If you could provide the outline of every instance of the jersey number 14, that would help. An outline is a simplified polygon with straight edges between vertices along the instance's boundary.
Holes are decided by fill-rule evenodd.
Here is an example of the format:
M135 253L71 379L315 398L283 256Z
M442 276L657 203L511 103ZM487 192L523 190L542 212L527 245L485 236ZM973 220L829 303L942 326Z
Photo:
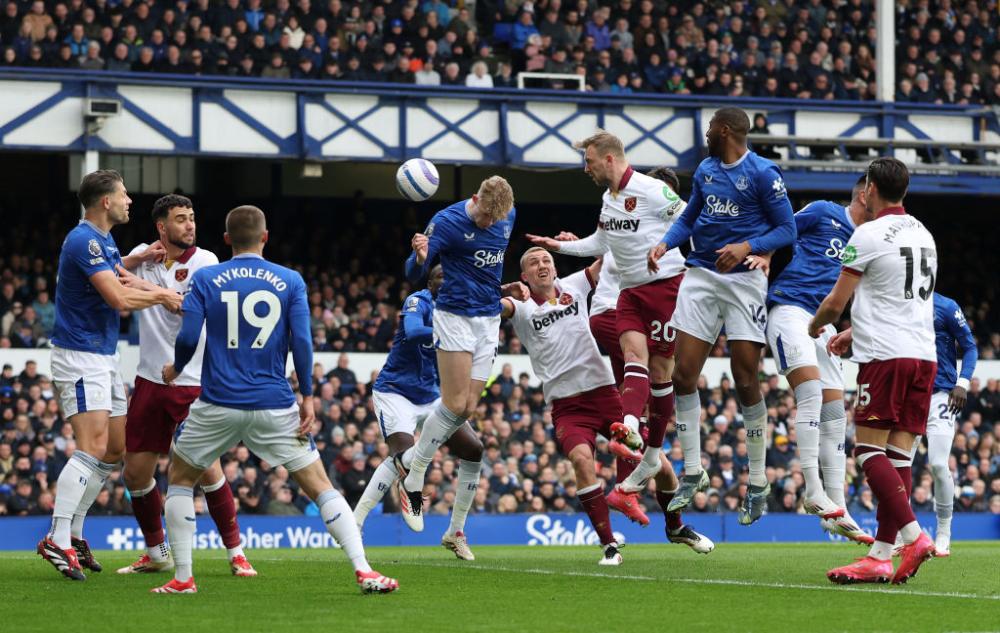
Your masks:
M258 290L246 295L240 308L239 293L236 291L225 291L221 293L221 299L227 308L227 345L229 349L239 349L239 342L240 312L248 325L260 329L251 344L252 349L262 349L273 332L281 316L281 303L279 299L274 293L264 290ZM267 306L267 312L262 315L257 315L257 306L262 303Z

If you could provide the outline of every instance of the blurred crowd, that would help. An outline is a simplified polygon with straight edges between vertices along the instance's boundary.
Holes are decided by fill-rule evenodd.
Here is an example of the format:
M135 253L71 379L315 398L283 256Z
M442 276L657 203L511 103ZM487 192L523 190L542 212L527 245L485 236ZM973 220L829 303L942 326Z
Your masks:
M497 368L470 422L485 444L482 476L474 507L474 512L571 512L579 509L572 465L557 453L550 410L545 405L540 387L531 385L527 374L515 375L508 363ZM63 420L49 377L40 374L34 361L21 367L3 366L0 385L0 515L46 515L52 513L53 485L75 446L70 425ZM353 507L379 463L388 457L388 447L381 438L370 395L375 375L359 376L351 369L348 355L341 354L335 367L314 366L318 417L313 432L324 466ZM951 459L951 471L956 483L955 511L1000 513L1000 386L995 379L983 385L974 379L965 410L961 414ZM744 431L731 382L725 377L718 386L709 386L703 376L698 389L702 400L703 462L711 477L711 489L696 496L690 512L726 512L735 510L746 491L748 463ZM802 513L804 483L795 454L795 406L791 392L778 388L778 378L761 373L761 384L769 412L767 474L773 489L768 511ZM291 515L316 511L283 469L261 461L241 445L227 452L222 459L224 472L243 513ZM428 513L449 513L457 480L457 462L443 447L429 470L425 492L430 499ZM90 512L97 515L130 514L129 500L120 471L114 471ZM852 513L872 511L875 503L859 469L849 457L845 486ZM913 504L917 510L932 511L931 478L923 447L915 459ZM615 481L615 462L605 442L598 443L599 476L609 488ZM678 473L684 461L671 427L665 448ZM167 459L163 457L155 477L165 491ZM398 511L394 490L384 500L384 512ZM643 500L649 511L657 507L651 488ZM849 414L847 454L852 450L853 425ZM199 496L199 512L205 505Z
M592 92L657 93L865 100L875 99L875 12L872 0L734 0L727 2L684 0L294 0L7 0L0 16L0 65L156 73L383 82L487 88L516 86L519 72L577 74ZM997 0L897 0L896 9L897 101L977 105L1000 103L1000 51L997 47ZM577 87L573 80L526 83L530 87Z

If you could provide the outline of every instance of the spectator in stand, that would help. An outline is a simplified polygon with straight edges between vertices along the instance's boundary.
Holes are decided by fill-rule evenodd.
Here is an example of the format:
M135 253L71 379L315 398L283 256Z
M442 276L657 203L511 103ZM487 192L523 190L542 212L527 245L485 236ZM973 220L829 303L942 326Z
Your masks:
M683 4L628 0L568 5L558 0L536 3L480 1L473 17L465 6L452 10L444 0L430 0L386 10L387 4L345 3L332 0L323 7L301 0L293 8L288 0L276 0L265 8L261 0L225 0L217 7L200 0L193 6L177 0L134 0L110 8L101 0L96 4L9 0L0 16L0 49L4 65L96 70L100 58L108 70L149 72L307 78L409 83L409 72L395 73L405 56L414 81L433 83L433 74L418 78L428 56L444 85L466 85L475 62L486 61L495 86L513 86L519 71L547 69L562 73L583 73L591 89L603 90L623 73L629 76L623 89L684 94L868 100L874 98L874 29L868 2L834 7L821 0L765 2L751 8L744 1L710 10L701 2ZM1000 55L996 54L998 15L973 3L959 7L943 0L901 4L897 13L899 101L966 105L1000 103ZM501 61L511 62L513 79L497 79ZM153 48L154 63L139 62L143 45ZM597 63L596 53L610 51L613 67ZM639 68L620 67L632 49ZM303 49L312 57L311 68L298 64ZM272 53L281 53L284 63L272 66ZM452 61L458 65L457 75L444 70ZM542 36L530 53L526 51L535 35ZM100 52L90 53L90 41L99 42ZM177 46L180 54L174 62L169 46ZM357 69L348 60L352 54L360 57ZM248 52L253 58L252 66L241 61ZM633 72L641 73L641 81L630 79ZM120 53L119 44L127 47L127 57Z
M534 23L534 10L523 10L520 15L517 22L513 27L513 34L511 43L511 47L515 50L524 50L530 36L539 34L539 30Z
M465 85L469 87L478 88L493 88L493 80L492 76L488 74L488 67L486 63L482 61L478 61L472 65L472 72L466 78Z

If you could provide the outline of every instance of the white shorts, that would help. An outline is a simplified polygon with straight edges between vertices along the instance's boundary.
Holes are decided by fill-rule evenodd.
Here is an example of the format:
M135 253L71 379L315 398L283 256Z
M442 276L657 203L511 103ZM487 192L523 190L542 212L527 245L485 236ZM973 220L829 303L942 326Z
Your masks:
M256 455L273 466L282 465L290 472L296 472L321 458L311 437L299 437L297 433L300 421L298 404L285 409L265 410L245 410L223 407L204 402L200 398L192 404L187 418L178 428L174 441L174 452L186 462L201 469L206 469L223 453L242 441Z
M58 396L64 419L68 419L78 413L99 410L109 411L111 417L124 416L127 411L127 397L119 366L119 354L107 355L53 347L50 360L54 386Z
M816 340L808 335L808 325L812 317L808 311L798 306L784 305L774 305L768 313L767 328L768 344L780 374L785 376L797 368L809 366L818 367L822 389L844 390L844 383L842 363L839 357L830 355L826 350L827 341L836 333L834 326L826 325Z
M955 419L956 415L950 411L949 403L950 393L947 391L935 391L931 397L931 402L926 430L926 435L945 436L953 438L955 434Z
M746 340L765 344L767 278L760 270L732 273L723 275L703 268L691 268L686 273L681 283L677 305L670 324L674 328L711 344L715 344L724 324L728 340Z
M436 309L433 314L433 331L435 348L445 351L454 352L459 351L472 353L471 379L485 381L489 378L498 347L501 316L472 317L457 315Z
M399 394L388 392L373 391L372 396L376 415L378 419L383 438L384 439L395 433L404 433L413 436L416 430L423 422L440 404L440 398L427 404L414 404L405 397Z

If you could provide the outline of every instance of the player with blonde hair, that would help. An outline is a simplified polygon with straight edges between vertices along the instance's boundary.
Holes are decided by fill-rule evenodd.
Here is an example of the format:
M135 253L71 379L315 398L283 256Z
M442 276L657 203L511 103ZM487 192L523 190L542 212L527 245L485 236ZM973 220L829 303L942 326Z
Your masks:
M484 180L471 198L457 202L435 214L423 233L415 234L412 240L413 251L406 263L406 276L415 284L438 262L443 267L444 279L436 299L433 320L433 345L436 350L442 403L426 418L419 441L404 454L395 454L394 459L400 478L397 483L403 517L408 527L418 532L423 530L423 490L425 473L438 448L463 426L474 409L491 371L499 339L501 281L505 254L516 216L512 188L503 177L493 176ZM521 283L507 287L521 297L527 294ZM457 538L458 534L448 533L444 539ZM482 446L480 442L477 453L481 458Z

